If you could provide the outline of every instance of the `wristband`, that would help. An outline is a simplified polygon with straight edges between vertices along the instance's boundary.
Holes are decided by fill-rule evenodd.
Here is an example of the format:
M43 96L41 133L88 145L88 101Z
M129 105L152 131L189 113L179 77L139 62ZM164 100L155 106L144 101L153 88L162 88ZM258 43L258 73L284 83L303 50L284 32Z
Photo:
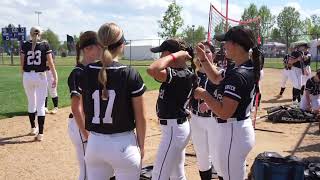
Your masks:
M169 55L171 56L173 61L176 61L176 57L172 54Z

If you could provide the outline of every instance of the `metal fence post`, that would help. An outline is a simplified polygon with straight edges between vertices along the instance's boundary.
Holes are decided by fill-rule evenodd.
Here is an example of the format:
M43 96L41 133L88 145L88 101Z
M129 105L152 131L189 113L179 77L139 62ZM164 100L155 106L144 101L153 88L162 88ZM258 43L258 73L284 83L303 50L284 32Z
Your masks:
M131 68L131 63L132 59L131 55L132 51L132 40L130 40L130 47L129 45L130 49L130 56L129 54L130 60L130 66Z

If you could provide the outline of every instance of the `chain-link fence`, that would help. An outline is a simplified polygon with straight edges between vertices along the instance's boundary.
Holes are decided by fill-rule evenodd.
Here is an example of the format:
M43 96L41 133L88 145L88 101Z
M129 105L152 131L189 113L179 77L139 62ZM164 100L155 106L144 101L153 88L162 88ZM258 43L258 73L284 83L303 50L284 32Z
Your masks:
M127 40L127 44L124 49L124 53L122 57L122 63L129 65L136 66L148 66L153 60L158 58L160 57L160 53L151 53L150 48L158 46L163 42L163 39L136 39L134 40ZM1 47L0 45L0 64L7 65L18 65L20 64L19 55L19 47L12 53L13 55L11 59L11 51L9 48ZM55 56L56 64L59 65L74 65L75 61L75 56L70 56L64 57L63 58L61 52L59 55L59 53Z
M274 61L278 60L281 61L286 54L290 53L294 50L297 45L303 44L307 44L309 47L308 51L310 52L311 56L312 63L315 63L316 68L318 68L318 63L320 60L320 34L294 34L296 35L292 35L273 37L264 37L263 40L263 46L264 54L266 58L267 62L269 60Z

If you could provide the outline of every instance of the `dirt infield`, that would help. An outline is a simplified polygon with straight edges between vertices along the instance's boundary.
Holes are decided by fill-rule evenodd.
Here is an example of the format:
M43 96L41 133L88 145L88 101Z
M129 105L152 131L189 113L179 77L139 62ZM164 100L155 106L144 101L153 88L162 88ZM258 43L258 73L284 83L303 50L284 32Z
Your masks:
M0 120L0 180L68 180L77 179L78 169L74 148L67 133L67 118L70 111L70 107L59 109L58 115L48 115L46 119L44 142L35 142L33 136L29 136L29 124L27 116L22 116ZM283 155L293 154L300 157L320 158L320 139L318 123L290 124L273 124L264 120L259 120L255 126L261 130L256 130L256 145L249 155L248 160L248 170L257 154L264 151L276 151ZM275 99L275 95L279 92L279 85L281 78L281 70L265 69L265 73L263 81L261 110L259 110L258 116L266 114L266 108L277 105L290 103L291 91L291 84L286 90L282 99ZM155 158L157 148L161 136L155 113L155 105L158 92L156 91L146 92L147 116L148 123L144 164L151 164ZM191 141L187 148L188 155L186 159L185 167L188 179L193 180L199 180L197 167ZM271 132L267 130L277 131Z

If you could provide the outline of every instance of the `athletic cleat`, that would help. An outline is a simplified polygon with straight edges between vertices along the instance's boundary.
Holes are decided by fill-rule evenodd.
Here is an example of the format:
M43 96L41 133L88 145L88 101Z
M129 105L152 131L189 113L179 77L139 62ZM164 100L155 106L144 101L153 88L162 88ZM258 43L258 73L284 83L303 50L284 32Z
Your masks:
M30 135L36 135L38 132L38 128L34 127L36 128L31 128Z
M48 114L50 113L48 109L49 108L45 108L45 113Z
M40 141L44 140L43 139L43 134L38 134L35 138L35 140Z
M276 94L276 98L278 98L278 99L283 97L281 96L283 95L278 94L277 96Z
M58 110L58 107L54 107L51 112L51 114L56 114Z

